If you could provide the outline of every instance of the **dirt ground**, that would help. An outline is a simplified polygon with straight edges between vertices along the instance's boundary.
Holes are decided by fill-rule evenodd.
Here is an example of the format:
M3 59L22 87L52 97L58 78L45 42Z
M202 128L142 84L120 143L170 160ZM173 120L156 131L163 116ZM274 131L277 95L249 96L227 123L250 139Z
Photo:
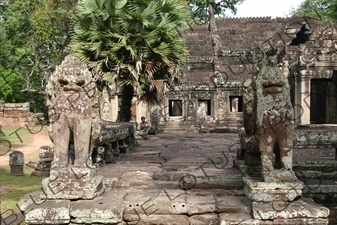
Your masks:
M26 146L13 149L10 150L7 154L0 156L0 166L4 166L8 165L9 161L9 156L10 152L17 150L23 152L25 156L26 155L33 152L38 150L39 148L40 147L44 145L52 146L53 145L48 135L48 127L44 127L39 133L32 135L32 137L33 139L31 144Z

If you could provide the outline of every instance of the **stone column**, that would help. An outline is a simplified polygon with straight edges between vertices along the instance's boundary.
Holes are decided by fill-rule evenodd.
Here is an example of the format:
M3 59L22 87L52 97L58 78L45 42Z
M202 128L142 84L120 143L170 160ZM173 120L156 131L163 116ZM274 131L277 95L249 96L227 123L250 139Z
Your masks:
M117 119L119 106L118 108L118 95L115 95L115 97L111 99L110 98L111 115L111 119L112 121L116 121Z
M300 91L301 89L300 96L300 102L302 113L301 117L300 118L300 123L303 124L310 124L310 100L311 82L311 78L307 70L303 70L301 71L300 86Z
M301 84L301 80L299 76L297 74L294 79L294 104L296 104L292 107L294 107L294 113L295 125L299 125L301 122L301 115L302 111L301 104L301 90L300 88Z
M225 90L220 89L218 90L217 99L217 108L216 119L219 121L224 121L228 112L228 96Z

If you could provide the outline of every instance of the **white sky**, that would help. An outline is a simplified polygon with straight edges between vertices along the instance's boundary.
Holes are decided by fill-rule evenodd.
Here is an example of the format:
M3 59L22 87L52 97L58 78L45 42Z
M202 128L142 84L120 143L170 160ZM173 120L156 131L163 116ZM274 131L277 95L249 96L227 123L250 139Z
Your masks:
M246 0L240 5L238 5L237 9L237 14L231 17L262 17L271 16L272 18L279 17L286 17L292 7L297 8L300 3L304 2L304 0Z

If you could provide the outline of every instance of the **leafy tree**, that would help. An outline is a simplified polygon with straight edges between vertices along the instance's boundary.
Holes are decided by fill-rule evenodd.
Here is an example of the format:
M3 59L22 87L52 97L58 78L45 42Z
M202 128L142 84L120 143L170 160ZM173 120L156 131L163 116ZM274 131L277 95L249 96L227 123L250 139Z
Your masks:
M241 3L245 0L193 0L189 1L189 6L192 13L192 17L194 18L194 22L198 24L204 24L209 22L209 9L213 10L213 14L217 17L222 17L222 18L227 16L229 11L230 12L236 15L237 8L236 10L236 5Z
M304 16L316 18L323 20L321 21L330 22L337 22L337 0L332 1L330 0L306 0L300 4L298 8L294 9L291 10L290 15L292 15L296 14L300 16Z
M130 121L131 117L130 108L135 86L138 95L143 97L142 99L151 104L158 99L158 89L153 81L156 79L170 79L179 78L181 69L185 67L187 52L184 39L180 36L179 31L186 28L186 23L190 18L190 14L186 2L181 0L84 0L79 3L74 21L74 31L72 35L71 49L76 56L83 60L101 62L102 71L106 72L105 79L117 82L122 89L122 102L121 107L118 113L118 121Z
M72 10L76 6L76 1L66 0L10 0L10 1L0 1L0 32L3 34L0 38L0 43L2 50L0 53L0 64L3 68L0 72L3 77L8 76L5 80L13 80L15 77L20 76L20 82L13 86L7 86L17 93L14 98L7 99L5 93L0 93L0 97L7 101L14 101L18 102L28 100L31 104L32 111L41 111L45 106L40 103L44 102L44 96L40 94L44 91L45 81L54 68L63 58L67 53L67 46L70 41L70 37L69 33Z

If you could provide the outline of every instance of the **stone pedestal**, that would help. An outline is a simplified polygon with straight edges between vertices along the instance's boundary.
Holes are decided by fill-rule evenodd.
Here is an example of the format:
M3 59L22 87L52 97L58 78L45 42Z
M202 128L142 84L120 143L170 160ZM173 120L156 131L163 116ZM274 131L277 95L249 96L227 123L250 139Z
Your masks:
M243 178L244 188L244 192L248 198L254 202L268 202L268 203L273 201L282 199L288 202L292 201L296 198L301 196L304 186L301 181L276 183L278 182L262 182L262 180L254 179L248 176Z
M66 199L70 200L77 199L93 199L96 197L101 196L104 192L103 181L103 177L95 175L97 169L83 168L79 168L74 167L70 168L66 168L57 170L52 170L50 177L43 180L42 182L44 194L49 199Z
M253 202L252 206L253 218L257 220L266 221L273 221L273 224L322 224L327 225L328 223L329 209L315 203L312 199L301 197L304 185L301 181L287 182L262 182L262 179L247 177L243 177L244 188L244 192L249 199Z
M9 164L11 169L10 174L10 175L17 176L23 176L24 174L23 168L24 162L24 155L22 152L18 151L13 151L15 152L10 153L9 158Z

